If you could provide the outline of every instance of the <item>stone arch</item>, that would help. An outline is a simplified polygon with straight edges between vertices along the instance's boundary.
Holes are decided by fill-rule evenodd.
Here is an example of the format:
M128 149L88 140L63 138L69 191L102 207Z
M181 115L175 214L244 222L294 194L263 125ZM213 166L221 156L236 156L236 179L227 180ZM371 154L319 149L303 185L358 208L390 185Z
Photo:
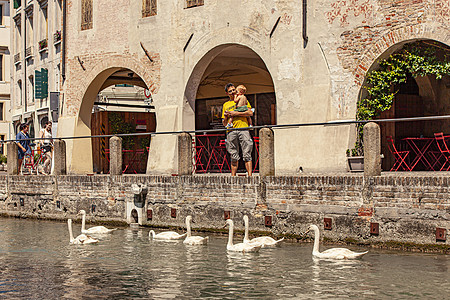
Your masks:
M87 136L91 135L90 127L92 107L98 93L109 76L115 72L124 69L130 70L140 77L146 86L153 93L157 93L159 86L159 74L155 70L160 70L160 61L158 56L152 64L147 58L140 60L130 57L119 55L93 60L86 59L86 64L85 68L91 70L84 74L79 75L80 80L73 80L68 83L66 95L66 99L71 99L65 102L63 109L64 115L60 123L65 127L58 131L59 136ZM81 174L86 173L92 173L93 169L92 160L92 152L85 149L92 149L91 143L91 139L79 139L67 141L68 155L67 160L69 172Z
M184 53L183 80L182 94L177 105L170 105L158 110L161 118L164 113L165 122L164 126L158 121L158 130L168 131L177 130L195 130L195 109L194 102L199 84L204 73L210 62L222 51L229 45L239 45L247 47L257 54L266 65L268 71L272 74L270 62L270 39L268 35L262 34L253 29L245 27L241 28L225 27L218 30L213 31L200 35L202 33L194 33L192 40L187 46ZM171 149L176 147L176 137L156 135L152 140L152 144L149 155L149 162L147 166L147 173L160 173L164 174L176 172L176 153L167 151L168 148ZM275 83L273 88L276 90Z
M269 63L270 51L270 38L266 35L261 34L251 29L246 27L239 29L228 27L203 35L186 50L186 56L191 58L185 62L185 88L183 98L183 123L182 125L184 130L194 129L191 121L194 116L195 106L194 104L197 91L203 75L206 69L213 60L228 47L237 45L249 48L263 61L269 73L273 75L272 67ZM273 81L274 90L276 91L275 81Z
M138 75L145 83L152 93L157 93L159 86L159 75L147 68L152 66L145 60L138 60L134 58L120 55L122 56L115 56L94 60L89 62L89 66L85 67L93 66L86 74L78 74L79 80L75 81L71 81L67 89L67 96L70 97L71 101L65 103L64 111L66 116L77 116L79 113L87 103L84 102L84 97L88 94L91 89L98 89L98 83L103 79L108 77L117 70L122 69L129 69ZM153 64L160 65L159 58Z
M446 35L437 28L439 28L445 31L445 29L438 26L438 27L428 24L418 24L410 26L398 28L391 30L385 34L382 35L365 50L359 59L352 68L352 72L355 76L355 83L360 86L363 84L366 73L373 68L374 62L384 55L389 55L399 48L395 46L401 47L405 43L417 40L423 40L428 39L437 41L450 46L450 33Z
M443 114L447 114L450 110L446 100L450 94L450 90L449 85L445 83L445 79L449 80L450 76L445 76L441 82L431 75L414 77L409 74L405 82L397 85L394 103L390 109L382 113L378 118L401 118L431 116ZM393 165L395 160L390 153L386 140L386 136L392 136L396 143L404 143L400 147L405 148L404 142L404 138L409 137L433 137L435 132L440 130L446 132L450 126L444 119L440 121L419 121L404 123L384 123L380 124L381 130L381 148L385 158L382 162L382 169L389 170ZM437 55L442 58L443 54L450 50L449 39L434 39L429 37L423 38L412 35L405 34L401 40L394 44L390 44L398 39L391 38L389 43L386 41L382 43L383 47L381 45L372 47L372 51L367 52L365 57L370 57L371 61L371 66L365 60L366 65L359 64L355 70L356 76L356 80L361 80L358 101L366 97L368 93L364 88L367 73L378 68L380 59L386 59L407 44L422 43L431 45L435 44L437 49L442 48L441 53ZM418 165L415 170L424 171L427 167ZM372 55L378 55L373 58Z

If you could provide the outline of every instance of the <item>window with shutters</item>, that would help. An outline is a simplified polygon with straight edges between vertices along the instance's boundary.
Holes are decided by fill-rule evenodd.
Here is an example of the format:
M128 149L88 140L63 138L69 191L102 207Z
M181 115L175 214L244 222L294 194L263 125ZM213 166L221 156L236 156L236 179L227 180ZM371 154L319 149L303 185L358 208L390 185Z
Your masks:
M81 30L93 29L93 1L91 0L81 0Z
M157 14L157 0L141 0L143 1L142 8L142 15L143 19L145 17L153 16Z
M187 0L186 3L187 4L186 7L189 8L193 7L202 6L204 5L204 0Z

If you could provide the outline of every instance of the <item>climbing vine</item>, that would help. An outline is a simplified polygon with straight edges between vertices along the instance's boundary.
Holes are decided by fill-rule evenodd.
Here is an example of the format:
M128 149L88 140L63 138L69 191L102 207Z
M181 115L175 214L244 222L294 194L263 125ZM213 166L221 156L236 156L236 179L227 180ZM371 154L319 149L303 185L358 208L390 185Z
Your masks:
M116 112L111 112L108 114L108 118L110 123L111 133L114 134L122 134L135 133L135 125L131 123L128 123L124 121L121 114ZM133 149L133 148L135 144L135 137L131 136L123 136L122 139L122 145L123 149L129 149L127 150Z
M440 79L445 75L450 75L450 61L446 55L444 60L439 60L436 55L437 49L441 47L428 44L417 43L407 44L399 51L391 55L387 59L379 60L379 68L370 72L366 78L366 85L362 87L367 90L367 97L358 102L356 120L371 120L379 115L384 111L389 110L392 106L397 90L392 89L393 86L406 82L409 73L414 77L430 75L434 75L436 79ZM354 149L348 150L346 154L359 155L363 155L363 124L357 124L357 130L358 134Z

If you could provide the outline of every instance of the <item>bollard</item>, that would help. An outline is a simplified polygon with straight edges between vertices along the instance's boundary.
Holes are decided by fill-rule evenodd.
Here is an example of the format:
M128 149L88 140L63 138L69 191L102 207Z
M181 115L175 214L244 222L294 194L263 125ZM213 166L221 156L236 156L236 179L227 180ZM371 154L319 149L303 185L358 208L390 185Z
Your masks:
M66 175L66 144L64 140L54 140L54 154L53 152L54 166L53 175Z
M193 164L192 159L192 138L190 134L188 133L182 133L178 135L178 174L179 176L184 175L192 175L192 168Z
M275 176L274 152L274 134L272 129L268 128L262 128L259 132L260 143L259 146L259 156L260 154L259 162L260 166L259 170L259 174L261 177L270 176Z
M122 173L122 138L116 136L112 136L109 141L110 145L110 175L121 175Z
M7 142L7 174L10 175L18 175L18 147L16 143L14 142Z
M373 122L370 122L365 125L363 129L364 145L364 176L381 176L381 148L380 129L379 125Z

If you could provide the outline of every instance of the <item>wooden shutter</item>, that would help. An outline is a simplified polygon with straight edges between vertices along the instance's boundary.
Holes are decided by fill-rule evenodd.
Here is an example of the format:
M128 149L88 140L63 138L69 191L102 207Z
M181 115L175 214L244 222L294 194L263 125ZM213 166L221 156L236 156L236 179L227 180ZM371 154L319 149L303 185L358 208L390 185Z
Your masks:
M81 15L81 30L92 29L93 27L93 7L92 0L82 0Z
M204 0L187 0L187 8L193 7L200 6L204 5Z
M142 17L146 17L153 16L157 14L157 0L143 0L142 11Z

